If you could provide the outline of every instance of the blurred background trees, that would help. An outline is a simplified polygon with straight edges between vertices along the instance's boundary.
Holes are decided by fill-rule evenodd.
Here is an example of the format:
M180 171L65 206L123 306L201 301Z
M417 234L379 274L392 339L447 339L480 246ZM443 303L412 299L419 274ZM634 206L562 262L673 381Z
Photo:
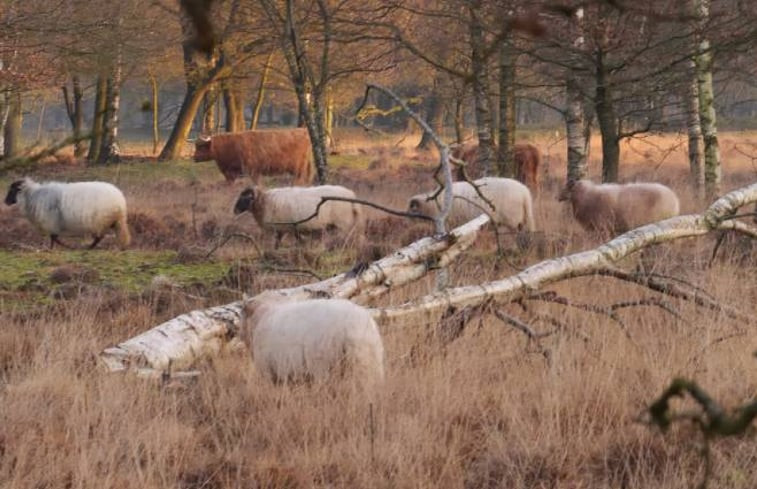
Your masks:
M16 157L41 141L73 136L75 155L100 164L118 161L120 138L151 139L161 161L180 157L187 139L202 133L300 125L309 129L320 180L327 178L329 152L336 150L333 127L355 125L353 111L367 80L389 85L411 102L447 141L478 143L480 160L489 173L512 176L512 147L523 129L557 130L567 141L566 178L575 179L586 175L589 136L594 130L601 137L603 181L616 181L622 160L621 141L653 132L675 131L688 134L693 186L710 197L718 193L720 174L717 126L750 129L757 123L757 90L754 84L755 5L739 0L541 2L461 0L387 2L314 0L126 0L117 4L101 1L65 0L19 2L5 2L0 13L0 146L6 159ZM372 103L385 114L376 122L385 130L405 131L407 122L391 110L391 103L376 96ZM419 139L418 149L429 149L427 137Z

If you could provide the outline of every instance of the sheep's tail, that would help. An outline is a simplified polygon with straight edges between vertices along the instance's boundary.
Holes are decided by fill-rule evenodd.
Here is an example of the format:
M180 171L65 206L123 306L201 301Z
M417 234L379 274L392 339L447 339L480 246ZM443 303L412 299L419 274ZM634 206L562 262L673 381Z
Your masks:
M117 235L118 240L122 249L128 247L131 242L131 236L128 228L126 212L122 212L119 217L115 224Z

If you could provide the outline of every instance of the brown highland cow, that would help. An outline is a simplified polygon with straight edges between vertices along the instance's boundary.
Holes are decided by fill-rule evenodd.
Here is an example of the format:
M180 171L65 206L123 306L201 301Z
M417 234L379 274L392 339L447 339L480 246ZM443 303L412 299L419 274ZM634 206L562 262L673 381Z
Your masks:
M516 179L525 184L531 192L534 198L538 196L541 183L541 156L539 151L534 145L526 143L522 143L514 145L514 158L516 169ZM467 163L466 170L466 174L470 179L481 178L483 175L483 169L477 160L478 144L456 147L452 152L452 156L462 160ZM457 180L463 180L462 171L458 170L457 175Z
M305 128L292 129L258 130L214 135L210 137L201 137L196 140L194 160L198 162L202 161L215 160L219 169L229 183L243 175L249 175L256 184L261 175L275 175L287 173L294 175L294 185L308 185L312 182L314 174L311 158L311 148L309 136Z

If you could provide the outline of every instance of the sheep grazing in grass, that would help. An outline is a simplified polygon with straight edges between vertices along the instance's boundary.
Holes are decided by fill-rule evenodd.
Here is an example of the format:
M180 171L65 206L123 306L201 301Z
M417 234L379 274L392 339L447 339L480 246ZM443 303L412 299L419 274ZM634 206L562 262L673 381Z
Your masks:
M321 382L333 378L342 378L349 375L362 385L371 386L384 379L384 352L382 340L375 322L370 314L365 308L344 299L316 299L293 301L272 292L266 292L244 303L239 337L247 346L252 355L254 364L258 371L275 383Z
M60 241L59 236L82 236L91 235L94 239L89 248L93 248L98 244L109 229L115 228L121 248L128 247L131 239L127 224L127 212L125 198L121 191L112 184L104 182L84 182L66 183L56 182L38 183L29 178L12 182L4 203L9 206L17 203L28 219L39 229L51 238L50 248L57 244L68 247Z
M252 213L257 223L264 229L276 230L276 247L278 247L284 232L293 232L299 241L299 232L316 233L326 230L337 230L343 233L349 233L354 230L360 235L359 227L363 224L362 213L359 205L351 202L337 201L327 201L318 207L324 197L333 197L355 199L355 192L344 187L332 185L311 187L287 187L265 190L253 187L243 190L234 206L234 213L239 214L248 211ZM292 224L314 215L317 209L318 215L300 224Z
M587 180L570 182L560 194L559 201L570 200L575 218L587 231L615 234L622 233L639 226L676 216L679 212L679 201L674 191L664 185L657 183L595 184Z
M486 177L473 181L480 193L494 205L494 209L481 197L474 186L468 182L462 181L454 182L452 189L454 197L448 219L450 225L455 226L471 220L484 213L489 214L495 225L505 227L512 231L525 230L533 233L535 229L532 198L529 189L523 184L513 179L490 177ZM409 212L435 217L440 213L443 200L443 192L439 192L435 199L432 198L434 193L421 194L411 197L408 204Z

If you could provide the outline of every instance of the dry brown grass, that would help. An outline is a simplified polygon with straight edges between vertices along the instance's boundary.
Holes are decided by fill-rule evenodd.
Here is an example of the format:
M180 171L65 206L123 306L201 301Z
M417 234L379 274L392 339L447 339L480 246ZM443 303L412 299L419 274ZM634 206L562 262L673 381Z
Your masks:
M686 488L695 486L703 472L694 429L680 425L665 437L633 421L675 375L691 376L726 405L735 405L753 396L755 381L754 340L748 328L715 313L672 300L684 319L678 320L655 308L639 308L622 311L628 334L607 317L545 304L533 304L530 312L558 316L567 328L540 341L550 360L519 333L489 318L471 323L460 338L442 350L425 341L437 318L429 318L384 331L389 374L383 390L370 400L342 385L315 387L276 387L257 376L245 352L231 352L200 365L201 378L162 386L128 376L103 374L96 366L95 355L103 349L190 308L210 305L226 297L217 283L184 295L154 289L137 296L102 289L41 309L0 311L0 487L193 488L405 487L524 488ZM136 248L209 247L220 230L232 229L252 236L265 248L273 239L260 233L249 216L232 219L230 209L242 184L227 187L219 174L193 183L177 178L143 182L121 182L133 212ZM755 248L730 242L713 268L705 268L714 239L708 238L665 246L659 270L703 287L722 301L756 314ZM538 204L538 225L545 235L542 247L516 260L525 265L557 250L574 251L596 244L583 235L555 199L562 168L557 144L551 150L550 178ZM688 194L683 147L661 161L665 151L652 147L624 154L623 177L667 181L682 194L684 213L700 210ZM407 196L430 187L427 172L420 168L408 174L338 173L334 179L355 186L358 194L395 207L403 207ZM308 277L262 271L250 265L251 244L237 239L217 251L215 258L233 263L225 287L250 292L311 281ZM719 441L713 445L716 470L712 487L750 488L757 484L755 444L749 439ZM577 301L601 304L652 295L632 286L597 278L583 278L551 288ZM482 282L513 273L507 264L493 262L493 239L487 235L452 271L455 284ZM269 255L283 264L333 270L349 268L354 252L325 243L313 243L316 253L289 248ZM420 232L415 227L389 219L369 226L376 254L409 242ZM724 135L726 189L756 180L750 158L729 154L729 141L749 141L751 135ZM424 280L393 293L380 303L398 303L431 290L432 280ZM5 209L0 216L8 231L22 231L26 223ZM515 306L507 306L509 314L531 317ZM313 263L314 254L334 264ZM533 327L545 331L548 326L533 321ZM596 159L591 174L599 174Z

